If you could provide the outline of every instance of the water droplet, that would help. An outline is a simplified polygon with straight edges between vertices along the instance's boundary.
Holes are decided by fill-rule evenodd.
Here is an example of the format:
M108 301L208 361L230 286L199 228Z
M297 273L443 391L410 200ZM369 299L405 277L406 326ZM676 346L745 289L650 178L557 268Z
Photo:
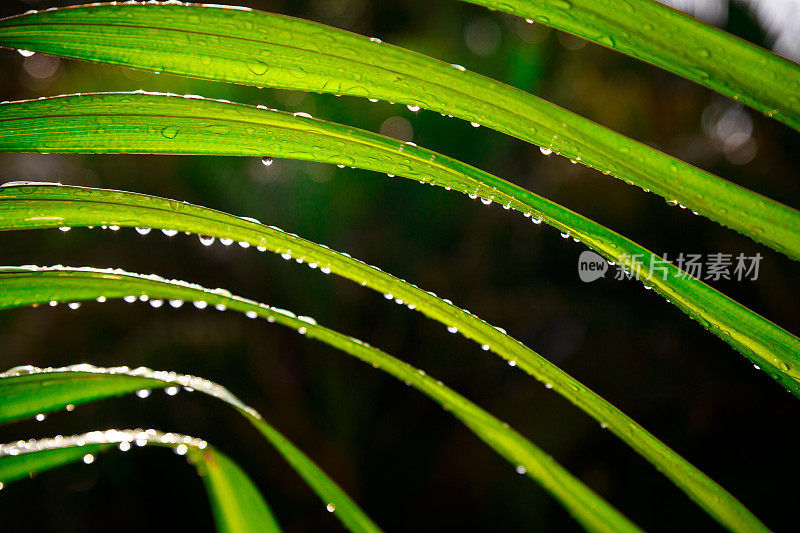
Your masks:
M303 112L296 112L292 114L294 115L292 116L310 119L314 118L309 113Z
M172 308L177 308L181 307L184 303L185 302L181 299L170 299L169 302L170 306L174 307Z
M136 226L135 231L141 235L146 235L150 233L151 232L151 228L145 227L137 227Z
M258 314L254 311L247 311L244 315L248 318L253 319L257 318Z
M90 454L87 454L83 456L83 462L88 465L94 462L94 455Z
M149 302L150 305L155 308L159 308L163 305L164 301L163 299L150 299Z
M448 326L447 329L448 332L452 333L456 333L458 332L458 328L454 326Z
M66 232L71 230L71 227L63 226L62 226L58 228L58 229L63 232Z
M178 455L184 455L188 452L188 447L184 444L179 444L174 450L174 452Z
M73 310L80 308L81 304L80 302L70 302L68 305L69 308Z
M35 420L40 422L45 420L46 416L45 414L40 413L35 416Z
M171 139L175 139L179 132L179 130L176 126L167 126L160 131L161 135L166 138Z
M492 203L492 199L490 198L481 198L481 202L485 205L489 205Z
M137 397L141 398L142 399L146 398L151 394L151 390L147 389L141 389L136 392Z
M455 69L460 71L463 72L467 70L465 67L459 64L451 64L451 67L455 68Z
M480 124L477 122L470 122L470 123L472 127L476 128L480 127Z
M549 383L547 383L546 382L545 387L549 390L553 388L553 385Z
M544 155L548 155L552 154L552 148L540 147L540 152Z
M297 330L299 334L304 335L305 335L307 331L306 327L301 327Z
M516 470L517 473L522 475L526 474L527 470L526 469L523 465L518 465L515 470Z
M326 507L327 511L332 513L333 512L335 511L335 505L332 503L328 503Z
M178 231L177 230L167 229L161 229L162 233L167 236L170 237L177 235Z
M490 345L486 344L483 344L481 347L481 348L483 351L487 351L490 350Z
M514 367L518 364L517 363L515 360L509 360L508 363L509 366Z
M376 43L382 43L382 40L378 38L374 37L370 37L369 41Z
M198 301L194 301L193 304L197 309L204 309L208 306L207 302L200 300Z
M102 303L106 302L106 297L102 296L98 296L96 300L98 303Z
M243 248L248 248L251 246L249 242L244 241L240 241L239 240L238 245Z
M233 239L227 238L220 238L220 243L225 246L230 246L234 241Z
M175 386L171 386L164 389L165 394L169 396L174 396L179 392L179 388Z
M420 110L420 106L416 105L412 105L411 104L407 105L407 107L410 111L414 112L418 112Z
M120 450L120 451L125 452L129 450L130 450L131 446L129 441L121 441L118 446Z
M198 235L199 240L202 245L204 246L208 246L212 245L215 241L215 237L214 236L206 235Z
M261 161L262 165L267 166L269 166L273 164L273 158L265 156L261 158Z

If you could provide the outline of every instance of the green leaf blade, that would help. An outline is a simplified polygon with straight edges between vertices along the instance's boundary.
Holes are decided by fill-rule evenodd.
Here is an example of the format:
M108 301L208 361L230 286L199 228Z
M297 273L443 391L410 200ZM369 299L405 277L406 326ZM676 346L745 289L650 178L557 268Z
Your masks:
M373 350L374 360L393 375L406 380L449 410L481 439L510 461L523 473L530 468L532 478L540 482L571 511L577 520L593 531L639 531L631 523L532 443L477 406L418 370L385 354ZM187 383L194 385L200 378L165 372L155 372L148 369L104 368L84 366L83 370L76 367L53 369L20 369L31 373L18 375L13 368L0 378L0 399L9 391L36 388L37 384L49 384L49 393L30 396L31 408L42 412L50 412L87 397L97 400L144 388ZM352 531L380 531L369 518L354 505L347 495L304 454L253 410L214 383L205 380L195 391L218 397L239 411L274 446L325 502L326 506ZM227 494L222 486L223 497L216 503L224 507ZM113 389L103 385L103 379L119 385ZM0 418L0 423L14 418Z
M69 374L50 374L33 379L24 377L14 379L0 378L0 423L8 422L32 417L36 414L50 412L70 405L78 405L89 402L100 396L114 396L135 390L148 388L151 384L144 378L137 379L126 376L115 376L89 375L74 387L75 377Z
M5 423L29 417L36 413L49 413L66 407L131 393L143 389L176 386L190 387L195 391L218 398L233 408L254 426L303 478L326 504L334 503L338 511L336 516L350 531L362 533L373 533L381 530L354 501L319 467L289 440L268 423L260 414L237 398L222 386L202 378L141 367L133 369L126 367L102 368L87 364L80 364L67 367L42 369L28 366L13 368L0 375L0 398L4 398L0 410L0 423Z
M342 125L274 111L210 100L149 94L108 93L53 98L0 105L0 149L57 152L86 151L260 156L265 155L348 165L418 180L483 198L524 213L575 237L618 265L628 265L636 256L662 260L645 248L570 210L504 180L446 156L403 142ZM641 277L668 299L766 371L786 388L800 395L800 340L786 331L746 309L671 265L663 277L646 265ZM800 253L800 239L788 238L797 231L787 228L784 235ZM736 216L737 220L753 222L746 217Z
M101 295L107 298L121 298L128 295L146 295L150 298L203 301L211 306L234 311L296 329L299 333L330 345L385 371L425 393L457 415L487 443L515 465L525 465L528 475L541 482L554 496L561 498L564 488L580 482L571 478L555 461L531 444L520 444L523 437L421 371L359 340L318 325L311 319L236 296L221 290L211 290L187 283L111 270L26 267L4 267L0 272L0 309L51 301L89 300ZM632 420L587 388L536 354L528 355L519 350L518 366L540 379L552 378L552 387L597 420L607 424L608 428L651 462L718 521L733 531L764 530L764 525L730 494ZM599 500L587 508L584 504L588 492L578 487L569 490L562 501L582 523L608 524L618 513ZM487 328L503 337L496 350L521 344L486 324ZM619 515L612 521L623 525L627 520ZM599 517L595 509L602 509Z
M0 483L6 484L23 479L35 474L68 464L80 461L85 455L102 452L112 448L113 444L90 444L80 447L59 448L32 453L27 453L16 455L5 455L0 458Z
M418 106L476 122L543 147L634 184L687 207L795 259L800 259L800 212L703 171L538 98L498 82L415 53L315 23L257 11L194 6L136 5L78 7L28 14L0 21L0 45L227 82L376 98ZM156 126L167 136L175 136L180 125L157 122Z
M800 66L792 62L658 2L649 0L628 0L621 2L606 0L533 1L529 0L462 0L470 3L505 12L574 34L590 41L660 67L745 104L795 129L800 131Z
M213 508L217 531L225 533L254 532L281 532L280 528L268 505L246 473L225 455L210 447L203 450L191 450L191 459L196 463Z
M264 531L281 532L268 505L246 474L232 461L223 454L201 440L173 433L164 434L153 430L138 430L121 430L95 431L81 435L24 441L0 445L0 481L7 483L78 461L92 462L95 454L111 450L119 443L127 443L127 449L132 449L131 442L136 441L137 446L147 444L160 447L168 447L189 458L204 482L218 530L226 532L259 533ZM5 377L0 382L10 379Z

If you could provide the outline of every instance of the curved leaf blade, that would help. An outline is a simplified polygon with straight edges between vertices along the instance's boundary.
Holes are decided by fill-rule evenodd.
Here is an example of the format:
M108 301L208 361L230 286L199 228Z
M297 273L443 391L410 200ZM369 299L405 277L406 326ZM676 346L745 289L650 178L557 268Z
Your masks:
M167 281L154 276L144 276L118 271L83 268L34 269L33 268L0 268L0 308L13 307L57 297L77 301L91 299L101 296L107 300L128 295L147 296L152 302L153 298L187 301L201 301L220 310L238 311L251 318L261 318L273 323L296 329L299 333L326 343L378 368L414 387L441 405L474 432L478 437L524 473L538 482L552 495L586 528L593 531L640 531L637 527L543 451L505 424L454 391L417 369L359 340L318 325L309 317L298 317L290 312L231 295L223 289L212 290L177 280ZM262 431L267 438L272 436ZM43 294L50 294L43 300Z
M800 339L744 308L673 266L654 268L659 257L635 243L557 204L506 181L456 160L419 147L346 126L270 110L210 100L151 94L112 93L61 97L0 105L0 150L34 150L52 152L92 151L133 153L152 152L160 153L271 156L343 164L396 175L448 188L491 201L522 212L538 223L543 219L550 225L579 239L611 261L634 270L636 258L654 258L641 268L641 279L747 357L793 393L800 394ZM800 238L791 240L800 250Z
M211 448L195 453L194 459L212 504L217 531L225 533L280 531L279 526L262 496L247 475L227 456ZM202 461L197 460L197 456L202 456Z
M146 444L173 448L178 454L186 454L203 480L212 508L218 531L231 532L280 532L279 527L268 505L247 475L229 458L201 440L173 433L163 433L152 430L109 430L91 432L87 434L28 441L0 444L0 480L6 483L90 457L97 453L109 451L117 444L126 443L128 449L135 440L138 446Z
M653 0L628 0L621 2L610 0L554 0L546 2L527 0L462 0L466 2L508 13L574 34L595 43L658 66L743 103L800 131L800 66L773 53Z
M336 516L350 531L368 533L381 531L378 527L354 501L311 459L265 420L258 412L245 404L224 387L203 378L141 367L134 369L126 367L103 368L87 364L81 364L68 367L43 369L27 366L13 368L0 375L0 424L31 417L35 414L56 411L70 405L77 405L105 398L118 396L139 390L174 385L185 387L219 399L232 407L252 424L298 473L327 506L332 506L336 511Z
M0 309L55 301L92 299L99 296L106 298L122 298L129 295L186 301L201 301L220 310L230 309L296 329L299 333L326 343L377 367L413 386L444 406L475 432L484 441L515 465L523 465L529 476L537 480L574 512L577 519L582 521L583 502L592 500L593 493L573 489L574 484L568 473L543 452L487 413L421 371L361 341L318 325L311 319L236 296L221 289L211 290L183 282L107 269L51 267L2 267L0 274ZM608 420L608 427L657 467L718 521L733 531L764 530L764 525L731 495L607 402L561 371L554 367L556 371L551 372L563 395L600 421ZM550 364L540 357L531 368L547 368ZM591 509L585 523L596 524ZM604 508L605 503L594 503L593 508ZM606 524L608 519L600 518L599 524ZM504 335L507 343L516 342Z
M0 424L32 417L41 413L47 413L62 409L69 405L79 405L93 400L99 396L115 396L130 392L132 386L136 390L149 388L151 384L148 379L111 374L107 376L91 374L86 377L82 387L72 387L73 377L66 374L52 374L43 379L11 379L7 376L20 369L15 368L0 375L0 399Z
M227 9L194 5L106 4L36 12L0 20L0 45L76 58L241 84L369 97L414 105L472 121L541 146L636 185L689 208L793 258L800 259L800 212L715 176L515 88L419 54L319 24L245 8Z

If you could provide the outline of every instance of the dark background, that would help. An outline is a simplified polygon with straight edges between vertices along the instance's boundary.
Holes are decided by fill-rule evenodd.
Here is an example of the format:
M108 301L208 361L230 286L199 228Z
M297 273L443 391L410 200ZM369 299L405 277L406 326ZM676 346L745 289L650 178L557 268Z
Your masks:
M210 157L0 154L0 180L39 180L128 190L175 198L258 219L355 256L454 301L531 346L623 410L739 498L770 527L786 530L796 523L800 403L724 343L637 282L605 279L587 285L578 279L576 263L584 246L561 238L555 230L443 190L363 171L281 159L265 168L257 159ZM578 527L555 500L508 464L431 400L371 367L288 330L233 314L113 303L0 312L1 364L144 366L199 375L226 385L314 458L387 530L516 529L574 530ZM74 229L0 234L0 263L116 267L188 280L286 308L369 342L421 368L511 424L646 530L714 530L718 525L649 464L563 398L443 326L356 285L282 259L233 246L202 247L195 237ZM798 133L679 77L559 32L452 0L383 2L378 0L268 1L240 0L239 4L299 16L378 38L469 68L521 88L763 194L798 207ZM660 253L762 253L759 280L712 284L790 331L800 333L799 265L771 250L641 190L498 133L433 113L356 99L240 87L37 56L27 60L14 51L0 49L0 100L29 98L62 93L141 89L199 94L294 111L395 135L413 128L413 141L487 170L574 209ZM214 527L201 482L185 461L160 448L106 453L91 465L71 465L4 488L0 494L0 526L7 530L97 531ZM46 421L17 423L0 428L0 442L117 427L151 427L203 437L235 459L257 482L287 531L340 530L338 520L250 426L222 403L186 391L173 398L156 391L149 399L117 398L50 415ZM764 33L742 7L732 4L726 29L762 45ZM5 1L1 15L68 3ZM743 143L724 142L736 131Z

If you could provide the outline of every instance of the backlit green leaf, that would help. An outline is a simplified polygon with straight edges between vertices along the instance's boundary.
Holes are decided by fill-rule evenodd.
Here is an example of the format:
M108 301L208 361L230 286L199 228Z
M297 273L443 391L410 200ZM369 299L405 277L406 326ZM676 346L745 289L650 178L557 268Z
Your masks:
M197 5L121 4L87 6L36 12L0 20L0 45L40 52L228 82L376 98L421 107L481 124L537 145L656 193L786 254L800 260L800 212L724 180L527 93L452 65L368 38L304 20L242 8L204 7ZM184 147L184 152L172 147L171 153L214 153L198 147L188 152L186 125L174 117L166 122L152 118L140 131L173 139ZM290 155L250 145L235 153L305 158L314 150L310 144ZM53 151L65 150L54 136L50 150L25 143L25 136L17 136L12 143L7 138L2 149ZM118 137L117 148L99 142L85 150L136 152L136 138ZM106 115L93 115L92 128L115 130L114 119ZM338 163L347 164L358 157L351 147L341 147L337 154ZM797 84L774 115L779 116L789 106L797 107ZM208 125L209 132L223 135L231 126ZM796 69L788 72L790 83L798 81ZM17 122L11 121L4 128L24 128ZM721 64L720 69L731 69L733 65ZM12 110L2 110L11 119Z
M527 473L564 504L584 526L595 529L627 527L628 522L561 467L553 459L498 420L421 371L361 341L321 326L308 317L299 317L290 312L232 295L223 289L212 290L184 282L108 269L53 267L5 267L0 270L0 309L49 302L91 300L102 296L104 300L129 296L157 301L159 306L168 299L174 302L203 302L205 307L242 312L250 318L259 318L295 329L301 334L326 343L377 367L415 387L447 408L488 444L514 465L522 465ZM728 528L738 531L763 529L763 525L740 502L630 419L566 374L556 369L554 376L562 393L605 424L661 470L703 508ZM541 358L535 358L531 367L546 368L550 364ZM507 337L506 344L517 342Z

